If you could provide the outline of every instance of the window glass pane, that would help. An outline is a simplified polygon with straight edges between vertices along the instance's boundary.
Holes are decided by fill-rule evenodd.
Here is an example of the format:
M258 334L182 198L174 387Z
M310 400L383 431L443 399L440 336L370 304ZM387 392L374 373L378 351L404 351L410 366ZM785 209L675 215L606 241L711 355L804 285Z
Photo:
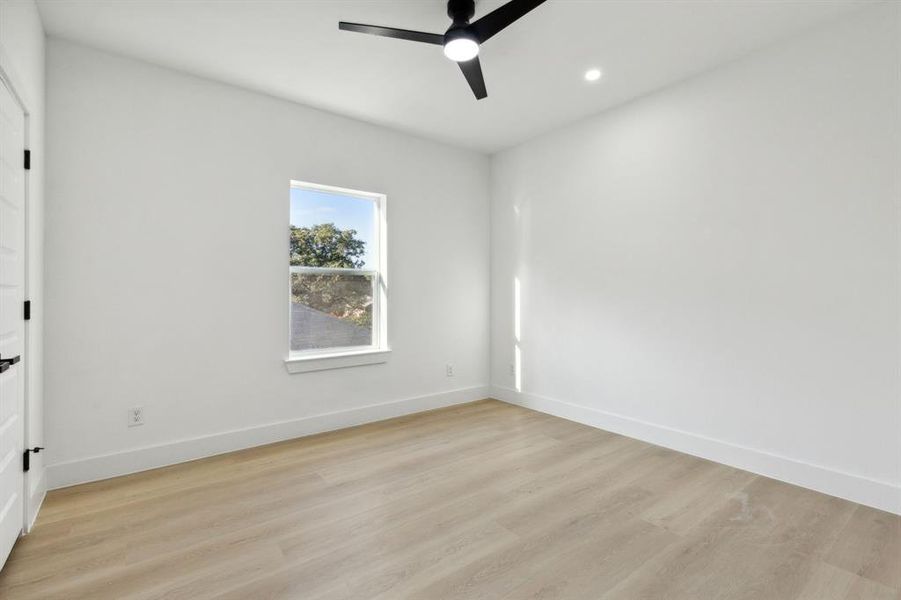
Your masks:
M290 215L291 237L291 266L300 266L340 268L352 268L373 270L378 268L376 236L376 203L370 199L296 187L291 189L291 210Z
M321 274L304 272L291 274L291 351L316 349L373 345L373 275L350 271L346 273L335 273Z
M380 280L379 215L381 198L292 181L290 196L290 351L295 352L376 346L385 339L378 329L384 322L378 315L384 315L383 294L373 294Z

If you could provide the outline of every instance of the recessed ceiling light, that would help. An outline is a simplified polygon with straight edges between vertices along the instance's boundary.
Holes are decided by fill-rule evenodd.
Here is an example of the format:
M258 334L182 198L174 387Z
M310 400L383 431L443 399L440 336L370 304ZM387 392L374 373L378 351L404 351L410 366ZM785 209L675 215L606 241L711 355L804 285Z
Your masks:
M597 81L601 78L602 74L600 70L595 68L593 68L586 71L584 75L585 80L589 82L593 82Z

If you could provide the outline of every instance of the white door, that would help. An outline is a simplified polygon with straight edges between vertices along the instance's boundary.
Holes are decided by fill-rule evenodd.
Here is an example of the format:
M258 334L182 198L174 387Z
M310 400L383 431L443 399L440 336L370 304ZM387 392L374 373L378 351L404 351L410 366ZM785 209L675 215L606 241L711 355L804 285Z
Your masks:
M0 80L0 568L4 563L24 525L24 488L22 462L24 446L24 375L22 360L15 358L23 355L24 335L23 304L25 271L24 266L25 223L24 114L8 88Z

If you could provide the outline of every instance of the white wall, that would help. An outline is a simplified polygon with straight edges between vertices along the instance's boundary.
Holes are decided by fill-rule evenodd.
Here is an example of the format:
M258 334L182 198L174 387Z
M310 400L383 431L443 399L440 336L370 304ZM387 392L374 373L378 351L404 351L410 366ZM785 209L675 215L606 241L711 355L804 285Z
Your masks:
M492 381L499 397L901 513L901 398L899 305L899 212L901 193L901 106L898 3L880 6L495 156L492 165ZM514 278L520 279L521 394L509 369L515 360Z
M43 430L43 302L43 224L45 156L44 134L45 124L45 37L35 0L0 0L0 67L12 81L17 93L25 102L28 112L28 144L32 152L32 165L28 175L27 274L28 297L32 300L32 319L27 325L26 333L27 351L26 357L28 402L26 419L28 427L26 442L30 445L45 445ZM30 472L25 477L30 494L28 522L32 523L42 500L46 487L43 454L33 455Z
M52 487L415 410L486 397L488 380L488 159L484 156L53 39L48 45L47 319L47 443ZM391 359L387 364L293 375L286 372L288 187L291 178L383 193L388 195ZM145 426L126 428L126 410L132 406L144 406ZM455 364L455 378L445 377L447 362Z

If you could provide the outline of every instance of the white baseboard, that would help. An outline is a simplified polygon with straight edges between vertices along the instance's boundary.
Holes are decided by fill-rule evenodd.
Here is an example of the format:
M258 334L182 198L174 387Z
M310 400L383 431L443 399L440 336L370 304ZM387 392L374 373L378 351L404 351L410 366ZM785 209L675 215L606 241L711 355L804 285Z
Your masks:
M901 515L901 486L848 473L688 432L638 420L629 417L533 394L521 393L506 387L492 386L490 394L493 398L661 446L841 498Z
M324 432L487 398L489 390L488 386L478 386L371 405L341 411L177 441L165 444L134 449L118 453L91 457L47 466L47 480L49 490L138 472L229 452Z
M31 532L41 507L46 496L47 488L47 470L42 468L36 483L31 487L28 505L27 526L25 533Z

